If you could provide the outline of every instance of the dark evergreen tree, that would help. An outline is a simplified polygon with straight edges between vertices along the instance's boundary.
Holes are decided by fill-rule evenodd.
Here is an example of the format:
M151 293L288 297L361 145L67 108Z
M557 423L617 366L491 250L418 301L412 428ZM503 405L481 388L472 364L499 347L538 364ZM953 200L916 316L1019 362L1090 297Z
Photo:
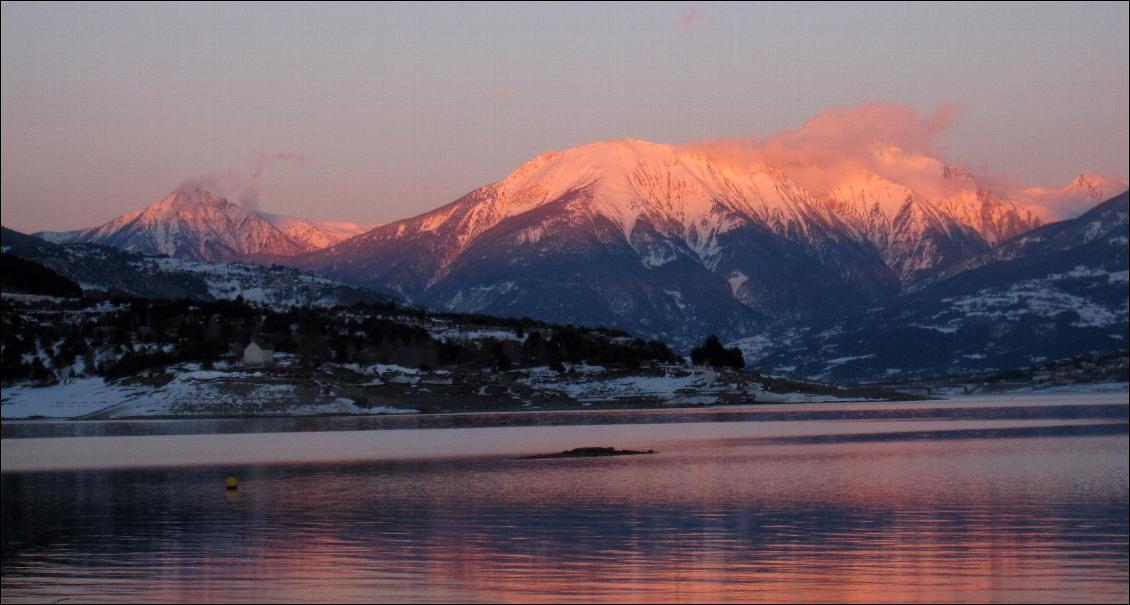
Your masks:
M691 356L692 362L699 365L708 365L712 367L724 367L738 369L743 368L745 364L743 354L739 348L735 347L726 349L715 335L710 335L701 346L692 349Z

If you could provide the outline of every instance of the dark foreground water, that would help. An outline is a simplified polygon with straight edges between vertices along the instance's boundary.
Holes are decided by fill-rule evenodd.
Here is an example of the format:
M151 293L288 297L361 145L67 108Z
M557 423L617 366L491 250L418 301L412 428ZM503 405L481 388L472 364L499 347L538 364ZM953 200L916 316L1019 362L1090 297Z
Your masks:
M2 596L4 601L875 601L1126 601L1128 597L1128 418L1125 394L915 404L778 406L725 411L553 414L531 423L531 416L497 415L385 420L167 421L120 423L3 423ZM589 445L658 450L657 455L598 459L516 460L515 456ZM227 493L222 482L230 471L240 477L240 490Z

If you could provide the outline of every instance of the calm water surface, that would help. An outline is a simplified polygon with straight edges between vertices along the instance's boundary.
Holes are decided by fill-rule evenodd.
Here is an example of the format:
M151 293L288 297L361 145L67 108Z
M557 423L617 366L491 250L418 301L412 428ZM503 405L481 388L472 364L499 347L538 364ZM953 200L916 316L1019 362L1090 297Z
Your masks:
M1126 601L1128 597L1128 407L1124 393L901 404L825 404L716 410L348 419L2 423L2 601L788 601ZM588 445L657 450L657 455L598 459L516 460L514 456ZM240 490L229 494L222 485L229 471L240 476Z

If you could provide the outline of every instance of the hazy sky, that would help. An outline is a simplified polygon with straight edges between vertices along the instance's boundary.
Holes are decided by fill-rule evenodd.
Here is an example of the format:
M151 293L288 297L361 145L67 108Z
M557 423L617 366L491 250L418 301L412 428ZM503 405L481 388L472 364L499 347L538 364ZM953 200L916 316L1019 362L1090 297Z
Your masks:
M761 135L796 127L825 108L877 101L906 104L928 113L945 104L956 104L957 116L938 144L946 159L1037 185L1061 185L1084 168L1122 179L1128 173L1128 4L755 4L674 3L617 5L159 4L28 4L4 2L2 14L2 223L24 231L89 227L160 198L188 178L211 174L256 178L263 210L322 218L383 222L427 211L506 174L535 154L603 139L630 137L673 143L717 137Z

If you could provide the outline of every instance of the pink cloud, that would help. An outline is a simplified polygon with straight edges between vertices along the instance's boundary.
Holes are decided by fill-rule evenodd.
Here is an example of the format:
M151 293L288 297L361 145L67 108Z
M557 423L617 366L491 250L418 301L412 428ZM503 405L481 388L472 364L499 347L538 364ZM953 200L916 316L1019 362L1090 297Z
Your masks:
M815 194L820 195L861 174L871 173L908 185L926 195L941 194L959 185L942 177L946 164L934 152L936 142L955 117L956 108L947 104L930 113L924 114L909 106L885 103L868 103L853 107L827 109L795 129L781 131L763 140L754 137L713 140L694 143L688 146L691 150L737 165L753 164L779 170Z
M697 8L691 8L687 14L677 19L676 24L681 27L690 27L700 20L700 14Z

